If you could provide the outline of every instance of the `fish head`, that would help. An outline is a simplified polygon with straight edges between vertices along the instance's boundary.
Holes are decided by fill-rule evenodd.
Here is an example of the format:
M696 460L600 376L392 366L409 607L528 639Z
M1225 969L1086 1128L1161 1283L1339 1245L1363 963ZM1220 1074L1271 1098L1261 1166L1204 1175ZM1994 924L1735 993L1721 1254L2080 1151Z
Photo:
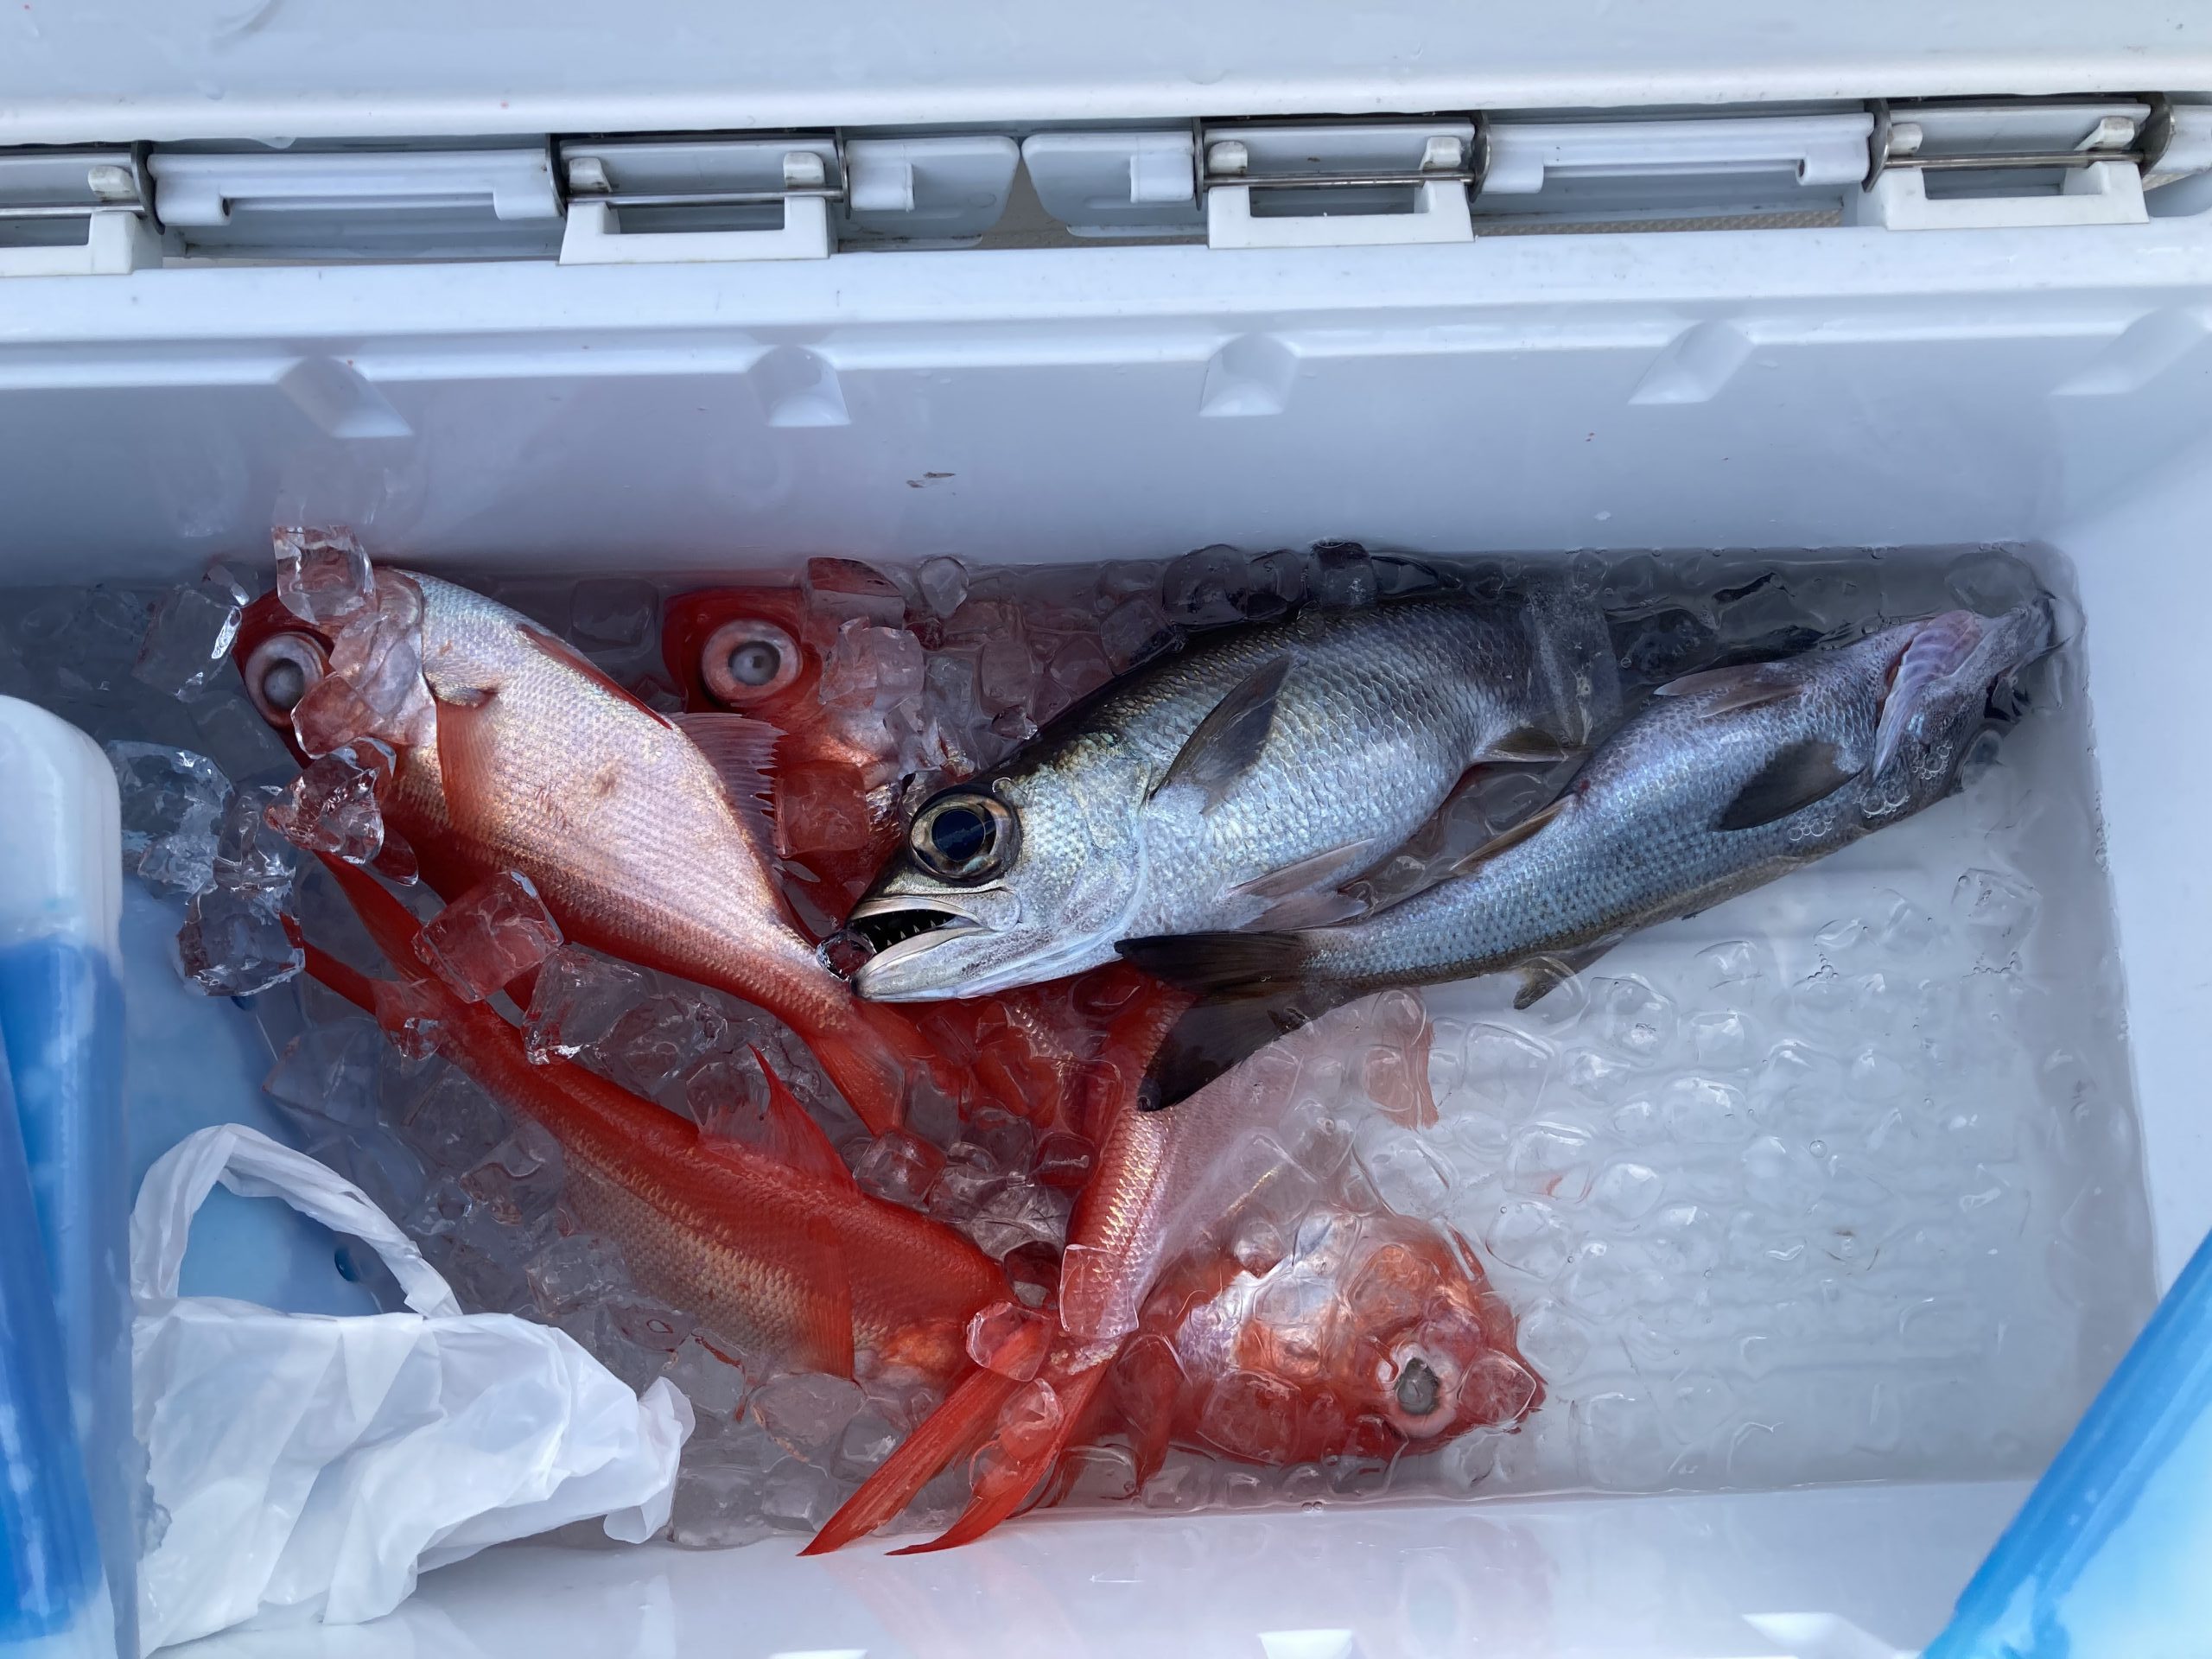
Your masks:
M2021 674L2056 645L2056 623L2050 599L2042 594L1997 617L1962 610L1947 612L1888 630L1866 643L1888 657L1868 776L1877 811L1883 817L1922 809L1949 791L1974 741L1988 725L2011 720L2022 706Z
M1541 1399L1541 1385L1513 1348L1512 1319L1463 1241L1430 1224L1387 1212L1362 1216L1330 1206L1307 1213L1298 1224L1296 1247L1245 1293L1234 1363L1309 1400L1325 1391L1334 1396L1338 1409L1313 1416L1350 1436L1362 1422L1382 1421L1408 1442L1441 1442L1475 1427L1516 1422ZM1349 1442L1305 1444L1300 1455L1318 1458L1345 1450Z
M855 989L865 999L898 1001L980 996L1064 976L1106 960L1141 880L1141 851L1130 812L1115 810L1109 787L1078 787L1055 769L1043 768L958 785L938 792L914 812L893 861L852 911L848 924L875 949L854 975Z

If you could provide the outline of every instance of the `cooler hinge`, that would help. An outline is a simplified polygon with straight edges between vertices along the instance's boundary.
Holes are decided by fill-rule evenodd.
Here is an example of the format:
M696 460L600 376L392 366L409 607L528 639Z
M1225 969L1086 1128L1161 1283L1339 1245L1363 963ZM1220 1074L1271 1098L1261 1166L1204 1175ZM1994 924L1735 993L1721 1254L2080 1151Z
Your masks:
M2212 108L2176 105L2161 95L2130 99L1872 101L1866 186L1846 203L1851 221L1901 230L2112 225L2146 222L2145 189L2212 167Z
M124 274L159 262L162 245L144 146L0 151L0 276Z
M568 264L821 258L842 245L893 239L908 246L958 246L971 243L997 222L1009 196L1020 153L1012 139L995 135L953 135L900 138L849 138L828 132L766 136L563 140L556 149L569 205L560 258Z

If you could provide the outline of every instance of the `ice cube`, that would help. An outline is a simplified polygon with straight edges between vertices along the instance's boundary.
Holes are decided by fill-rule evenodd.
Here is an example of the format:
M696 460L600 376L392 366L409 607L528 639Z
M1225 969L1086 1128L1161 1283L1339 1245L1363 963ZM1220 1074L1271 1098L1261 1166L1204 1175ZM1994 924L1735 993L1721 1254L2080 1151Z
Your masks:
M626 1012L647 994L651 982L638 969L572 944L563 944L541 963L524 1022L525 1051L533 1064L570 1059L603 1042Z
M407 981L377 981L374 987L374 1009L379 1025L404 1058L420 1061L436 1052L444 1037L446 1012L451 1001L437 994L426 985Z
M807 607L802 631L806 643L823 652L831 649L843 626L853 621L866 626L897 629L904 626L906 607L904 594L889 576L858 561L834 558L814 558L808 561L801 581Z
M67 696L79 696L110 692L124 683L135 662L146 629L147 608L139 599L100 587L88 591L70 591L54 594L13 618L15 636L28 666Z
M741 1417L749 1382L741 1366L709 1345L695 1333L686 1338L670 1357L661 1373L687 1397L704 1426L710 1419L717 1428Z
M282 768L289 774L297 765L283 741L242 693L232 692L202 697L193 706L192 719L199 737L197 747L234 780L246 779Z
M544 962L562 944L561 930L540 899L535 884L517 871L501 871L477 883L424 925L414 941L415 953L458 995L470 1003L485 1001L520 976Z
M1632 1224L1650 1212L1664 1192L1664 1180L1658 1172L1639 1162L1622 1159L1611 1163L1598 1175L1590 1193L1592 1204L1604 1214L1619 1223Z
M588 652L626 652L639 649L649 643L658 619L659 595L651 584L633 578L587 580L578 583L572 597L570 635L575 643Z
M818 1531L842 1502L848 1490L825 1469L801 1460L786 1459L767 1472L761 1487L761 1514L770 1526L783 1530L810 1535Z
M276 566L276 588L283 606L306 622L328 631L372 604L375 582L368 557L350 531L341 527L316 528L285 527L272 531Z
M775 803L779 846L800 857L810 853L855 851L868 845L873 830L866 795L855 786L851 771L844 766L801 764L780 774L776 785Z
M902 627L871 626L855 620L841 628L823 662L818 692L823 703L835 708L880 710L923 690L926 657L919 639Z
M596 1055L607 1074L634 1092L653 1097L690 1071L707 1053L731 1051L733 1040L728 1019L715 1003L698 991L654 992L621 1014L596 1048Z
M385 573L376 579L373 607L354 615L339 633L330 652L329 672L294 709L295 734L311 754L359 737L373 737L401 747L435 742L437 717L422 669L422 601L418 587L406 576ZM310 718L302 713L331 693L334 683L351 694L352 703L344 711L316 715L316 723L327 725L310 736ZM349 720L354 722L351 730L341 729Z
M1525 1126L1514 1135L1509 1155L1506 1184L1510 1190L1530 1195L1553 1198L1562 1203L1577 1203L1590 1191L1592 1138L1587 1132L1569 1124L1539 1122Z
M1047 1135L1038 1145L1032 1169L1032 1178L1042 1185L1072 1192L1079 1190L1088 1179L1096 1162L1096 1149L1091 1141L1080 1135L1064 1130Z
M834 1458L846 1427L861 1408L864 1399L861 1389L849 1379L821 1373L798 1373L774 1379L753 1391L749 1408L754 1418L775 1442L795 1459L825 1465Z
M968 572L957 559L944 555L924 560L916 573L917 586L924 602L937 618L950 618L965 601L969 589Z
M1528 1198L1501 1204L1483 1234L1490 1252L1501 1263L1541 1281L1554 1278L1566 1266L1571 1249L1568 1232L1548 1205Z
M672 1502L669 1535L671 1543L688 1548L732 1548L755 1542L771 1535L771 1529L762 1513L764 1475L748 1448L728 1453L719 1445L695 1445L685 1449Z
M433 1164L448 1170L464 1171L480 1165L508 1134L505 1114L485 1090L455 1066L441 1065L426 1085L406 1104L397 1126L402 1136Z
M1378 1116L1363 1119L1357 1141L1361 1164L1382 1203L1402 1215L1423 1218L1440 1215L1450 1202L1451 1173L1444 1160L1425 1143L1421 1136Z
M931 1145L901 1129L892 1129L871 1141L854 1167L855 1179L863 1191L889 1201L918 1209L944 1166L944 1155Z
M296 855L290 843L267 823L267 810L282 800L285 791L273 785L244 786L232 792L217 830L213 861L213 880L227 887L276 893L289 892L296 874Z
M304 952L292 939L281 908L281 895L252 888L211 887L193 895L177 943L180 966L187 979L210 995L229 996L252 995L289 979L304 965Z
M1984 953L2002 959L2008 957L2034 926L2039 908L2039 895L2032 887L2015 875L1976 868L1961 875L1955 886L1951 906L1954 918Z
M377 797L381 779L378 769L358 763L359 750L348 745L314 760L266 811L268 823L288 840L308 851L330 854L349 863L365 864L382 850L385 833Z
M995 713L1027 709L1037 696L1039 676L1028 644L1018 630L993 639L983 645L976 658L977 691L984 707Z
M535 1124L525 1121L514 1123L508 1138L493 1149L485 1160L461 1177L461 1186L504 1225L523 1225L549 1212L558 1195L563 1177L560 1149L549 1134Z
M1171 622L1187 627L1207 627L1242 620L1255 587L1250 563L1243 554L1224 544L1215 544L1183 556L1169 564L1162 581L1163 607Z
M874 1473L888 1458L903 1439L905 1431L872 1408L864 1409L849 1421L842 1437L833 1469L841 1478L860 1482Z
M239 605L213 597L200 587L177 587L168 591L156 602L132 670L133 677L155 690L181 699L194 698L207 689L211 677L223 668L240 621Z
M1099 640L1116 673L1123 672L1173 647L1179 637L1159 603L1148 594L1140 594L1123 602L1103 620Z
M1058 1325L1054 1320L1014 1302L998 1302L978 1311L969 1322L965 1343L969 1357L978 1365L1020 1382L1034 1376L1041 1366Z
M153 887L188 893L196 893L213 880L218 827L230 793L229 783L206 756L148 742L111 741L105 747L118 781L121 806L122 848L125 866Z
M1320 606L1338 609L1363 608L1377 602L1380 584L1373 563L1365 549L1351 542L1319 544L1313 550L1311 580L1312 598Z
M610 1240L598 1235L580 1233L554 1239L531 1258L524 1270L532 1300L544 1318L557 1320L582 1308L630 1292L632 1286L620 1249Z
M1053 714L1102 687L1113 676L1113 667L1098 637L1090 634L1060 636L1047 657L1045 671L1055 694L1046 712Z
M379 1071L385 1040L372 1023L350 1016L339 1023L310 1027L286 1046L263 1084L269 1096L305 1120L363 1127L376 1121Z
M998 1259L1033 1243L1059 1248L1065 1242L1071 1201L1066 1192L1017 1180L998 1180L978 1198L971 1212L954 1220L987 1255ZM947 1214L937 1210L937 1189L931 1191L931 1213Z
M1230 1454L1266 1463L1286 1461L1297 1434L1300 1413L1298 1395L1288 1384L1269 1375L1238 1370L1219 1378L1209 1390L1200 1408L1198 1429L1206 1440Z
M1593 1004L1600 1018L1603 1038L1615 1052L1633 1063L1649 1064L1664 1052L1675 1039L1675 1012L1671 1000L1641 979L1633 976L1599 981L1592 987Z
M1949 568L1945 585L1959 603L1984 615L1996 616L2029 601L2042 591L2042 585L2032 568L2015 555L1993 549L1962 556Z

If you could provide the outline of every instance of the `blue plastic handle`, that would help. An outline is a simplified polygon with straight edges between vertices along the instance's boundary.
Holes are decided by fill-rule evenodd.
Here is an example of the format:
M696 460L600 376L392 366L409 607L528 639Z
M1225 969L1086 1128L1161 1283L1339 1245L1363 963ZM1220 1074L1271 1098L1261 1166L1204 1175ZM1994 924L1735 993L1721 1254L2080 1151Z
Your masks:
M1923 1655L1927 1659L2191 1659L2212 1653L2212 1237L2195 1255L1961 1596L1952 1624Z

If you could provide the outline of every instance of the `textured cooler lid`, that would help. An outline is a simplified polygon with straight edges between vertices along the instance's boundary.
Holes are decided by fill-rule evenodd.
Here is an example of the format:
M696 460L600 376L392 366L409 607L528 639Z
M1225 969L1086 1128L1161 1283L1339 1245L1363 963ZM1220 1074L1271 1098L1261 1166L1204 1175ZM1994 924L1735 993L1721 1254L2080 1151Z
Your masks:
M1077 6L1014 0L847 0L831 7L716 0L0 0L0 145L204 138L400 137L918 124L975 124L1444 110L1638 106L1917 96L2212 91L2212 14L2197 0L1387 0L1348 9L1330 0L1128 0Z

